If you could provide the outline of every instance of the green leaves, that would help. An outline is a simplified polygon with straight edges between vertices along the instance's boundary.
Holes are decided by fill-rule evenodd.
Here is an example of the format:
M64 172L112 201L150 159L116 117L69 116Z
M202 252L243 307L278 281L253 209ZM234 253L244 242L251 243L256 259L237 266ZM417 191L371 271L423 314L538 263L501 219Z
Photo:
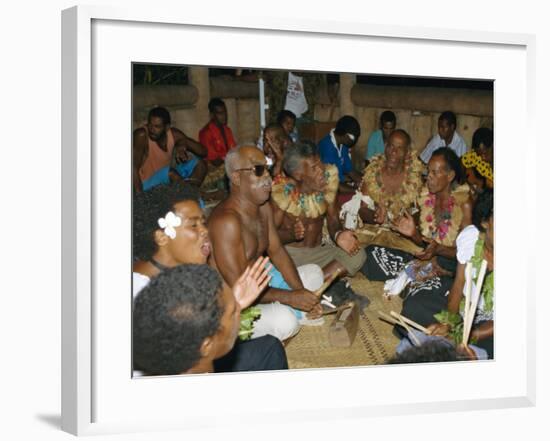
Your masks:
M248 340L251 336L253 332L253 322L261 316L261 312L260 308L256 307L250 307L241 311L240 319L239 336L240 340Z
M451 313L447 310L443 310L433 316L440 323L450 326L449 335L452 339L456 345L460 344L462 340L463 328L463 321L461 316L457 313Z

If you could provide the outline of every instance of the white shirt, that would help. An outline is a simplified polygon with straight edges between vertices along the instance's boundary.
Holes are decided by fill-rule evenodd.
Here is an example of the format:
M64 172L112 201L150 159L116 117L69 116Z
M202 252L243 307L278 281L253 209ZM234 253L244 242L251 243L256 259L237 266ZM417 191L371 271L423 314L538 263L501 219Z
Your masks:
M447 146L445 141L439 134L434 135L420 155L422 161L427 164L431 157L433 152L438 148ZM467 146L463 138L455 131L451 142L448 146L450 148L460 157L468 150Z

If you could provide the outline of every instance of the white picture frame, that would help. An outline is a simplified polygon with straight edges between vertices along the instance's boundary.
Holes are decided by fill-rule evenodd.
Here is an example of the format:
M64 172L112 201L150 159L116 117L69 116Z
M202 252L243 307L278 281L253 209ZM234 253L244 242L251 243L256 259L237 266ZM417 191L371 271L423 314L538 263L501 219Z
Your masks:
M62 251L62 429L74 434L87 434L210 427L236 424L237 410L251 400L241 390L262 390L247 413L257 423L268 422L275 414L286 421L294 421L510 407L533 406L535 401L535 273L525 262L536 255L526 242L510 243L510 198L520 210L535 211L535 194L525 190L536 182L527 165L536 161L535 145L529 127L534 111L534 37L530 35L383 26L320 21L295 21L272 18L193 17L173 10L169 12L79 6L63 11L62 22L62 119ZM487 363L322 369L285 372L131 379L130 355L131 270L130 217L131 70L129 61L316 70L495 79L495 118L496 256L502 271L496 277L497 292L514 293L515 303L505 296L497 297L495 360ZM348 396L334 393L327 405L317 391L320 386L338 381L344 390L358 384L369 384L364 395ZM309 48L307 53L269 58L263 52L280 44ZM458 383L439 390L434 384L417 381L407 385L405 378L411 375L434 382L454 375ZM402 66L376 56L386 50L401 50L406 62ZM504 154L513 144L528 141L525 156L511 158ZM443 50L442 60L457 60L456 64L426 62L435 47ZM221 40L237 45L216 54L208 53ZM483 68L467 65L464 60L480 60L490 55L491 63ZM366 50L378 61L356 59L353 51ZM344 47L345 57L324 59L323 55ZM389 375L399 378L393 391L383 390ZM193 398L193 403L178 400L179 412L171 412L179 395ZM514 263L510 245L527 259ZM162 50L146 41L162 39L167 42ZM194 37L194 46L180 50L185 39ZM301 400L287 400L295 391L300 391ZM424 61L424 67L410 58L411 54ZM517 180L513 183L505 177L514 172Z

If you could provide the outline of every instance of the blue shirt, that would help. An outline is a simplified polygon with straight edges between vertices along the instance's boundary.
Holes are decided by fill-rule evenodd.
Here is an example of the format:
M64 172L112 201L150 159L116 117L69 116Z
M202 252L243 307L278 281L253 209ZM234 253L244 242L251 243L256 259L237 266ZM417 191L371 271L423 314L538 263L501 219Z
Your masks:
M384 153L385 147L384 143L382 130L378 129L371 134L368 141L366 154L365 159L369 159L378 154Z
M334 164L338 169L340 182L344 182L345 174L349 173L352 169L351 156L348 147L344 145L338 147L333 143L330 133L321 139L318 145L318 148L321 161L326 164Z

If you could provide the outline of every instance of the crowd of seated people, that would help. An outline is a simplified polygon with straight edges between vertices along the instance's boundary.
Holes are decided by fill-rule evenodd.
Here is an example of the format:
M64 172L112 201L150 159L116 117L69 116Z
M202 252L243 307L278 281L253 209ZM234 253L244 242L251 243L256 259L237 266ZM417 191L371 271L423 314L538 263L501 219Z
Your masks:
M133 212L134 372L157 375L203 372L251 371L288 368L284 344L305 326L323 324L323 308L315 291L334 276L351 277L360 271L371 281L387 281L396 277L409 265L424 269L422 277L410 284L404 295L402 314L428 327L433 334L442 338L450 333L449 325L436 322L437 313L461 314L460 302L464 289L464 261L486 257L492 275L493 214L493 130L481 127L474 134L470 152L456 129L456 116L450 111L443 112L438 121L438 131L420 153L412 149L413 139L398 124L394 113L388 110L380 115L380 129L370 135L363 173L352 168L351 152L361 135L361 126L355 117L345 114L318 143L299 137L294 114L287 110L279 112L275 122L264 127L259 145L239 145L227 123L227 109L222 99L214 98L209 103L210 119L194 140L172 126L169 112L160 106L150 110L146 124L133 132L133 169L134 197ZM386 229L411 245L416 252L380 244L362 245L358 232L348 226L341 215L341 206L357 196L356 215L361 221L358 228ZM481 341L488 357L492 357L492 313L493 297L492 286L475 319L474 340ZM237 338L240 312L252 306L260 310L248 341ZM206 219L202 203L205 188L222 190L223 197Z

